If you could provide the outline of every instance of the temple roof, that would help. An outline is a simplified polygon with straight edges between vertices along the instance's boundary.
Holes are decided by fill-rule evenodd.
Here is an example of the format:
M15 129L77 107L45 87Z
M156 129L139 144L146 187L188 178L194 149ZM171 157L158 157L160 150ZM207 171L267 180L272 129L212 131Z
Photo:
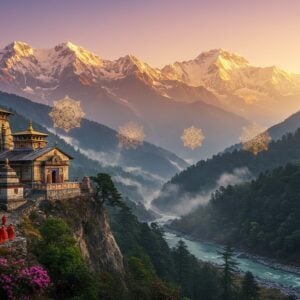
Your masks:
M46 137L49 135L41 132L39 132L34 130L32 124L32 123L30 120L28 127L26 131L23 131L12 134L13 136L30 135L28 136L36 135Z
M48 147L39 149L35 150L29 149L24 149L8 150L0 153L0 160L1 162L6 160L7 158L10 162L19 161L32 161L45 154L54 149L56 149L71 159L73 159L73 157L72 157L56 147Z
M0 113L5 113L6 114L13 115L13 113L7 110L0 108Z

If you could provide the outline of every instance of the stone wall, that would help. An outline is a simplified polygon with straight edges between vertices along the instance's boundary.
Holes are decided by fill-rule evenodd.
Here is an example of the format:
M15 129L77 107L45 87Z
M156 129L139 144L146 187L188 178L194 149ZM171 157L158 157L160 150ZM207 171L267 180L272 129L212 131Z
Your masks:
M19 199L21 200L10 200L5 204L6 206L7 211L12 211L20 207L21 207L26 204L27 201L23 199Z
M46 199L50 201L59 200L68 199L82 195L81 194L81 190L78 186L78 188L67 189L49 190L46 191Z

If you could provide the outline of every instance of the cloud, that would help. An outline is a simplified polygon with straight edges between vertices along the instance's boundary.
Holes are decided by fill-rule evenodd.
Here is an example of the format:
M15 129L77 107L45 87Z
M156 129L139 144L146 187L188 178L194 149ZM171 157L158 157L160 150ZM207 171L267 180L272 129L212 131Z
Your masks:
M75 150L78 150L83 154L89 158L93 160L97 161L102 164L100 165L107 166L118 166L120 161L121 155L121 151L119 148L117 151L111 152L105 152L97 151L90 149L85 149L81 147L80 148L80 144L78 140L72 137L65 135L56 132L55 129L47 127L48 131L58 136L62 139L68 144L74 147Z
M238 168L234 169L232 173L228 173L228 172L222 174L217 181L216 189L222 186L224 186L225 187L229 185L234 185L239 184L248 180L252 178L250 171L245 167L241 168Z
M130 186L135 187L138 193L141 197L143 200L142 202L146 209L149 209L151 206L151 201L159 195L160 189L147 188L147 186L143 185L136 181L127 177L126 178L121 176L114 176L113 178L115 182L117 182L121 183L126 186ZM135 200L133 199L129 199L133 201Z
M253 177L247 167L242 168L238 168L234 169L231 173L228 172L221 174L219 178L217 179L215 187L213 189L196 194L184 193L185 194L180 193L180 187L175 184L169 184L165 190L159 194L160 197L169 198L176 198L181 197L175 202L179 204L173 206L171 210L176 216L184 215L189 213L200 205L205 205L210 201L212 193L222 186L226 187L229 185L235 185L249 180Z

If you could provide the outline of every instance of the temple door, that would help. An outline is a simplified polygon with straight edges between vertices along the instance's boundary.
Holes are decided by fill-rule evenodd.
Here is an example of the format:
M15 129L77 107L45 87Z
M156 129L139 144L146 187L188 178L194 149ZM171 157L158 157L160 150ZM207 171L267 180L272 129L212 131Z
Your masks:
M57 183L57 171L56 170L52 170L52 183Z

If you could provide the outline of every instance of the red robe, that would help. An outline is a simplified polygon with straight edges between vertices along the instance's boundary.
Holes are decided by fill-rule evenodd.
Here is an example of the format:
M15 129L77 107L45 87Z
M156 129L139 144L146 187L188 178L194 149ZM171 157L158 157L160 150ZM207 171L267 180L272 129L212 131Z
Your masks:
M3 215L2 220L2 225L4 225L5 227L7 220L7 219L5 215Z
M10 241L14 239L15 237L15 232L12 225L9 225L7 229L8 238Z
M5 227L2 225L1 229L0 229L2 241L5 242L8 238L8 234Z

